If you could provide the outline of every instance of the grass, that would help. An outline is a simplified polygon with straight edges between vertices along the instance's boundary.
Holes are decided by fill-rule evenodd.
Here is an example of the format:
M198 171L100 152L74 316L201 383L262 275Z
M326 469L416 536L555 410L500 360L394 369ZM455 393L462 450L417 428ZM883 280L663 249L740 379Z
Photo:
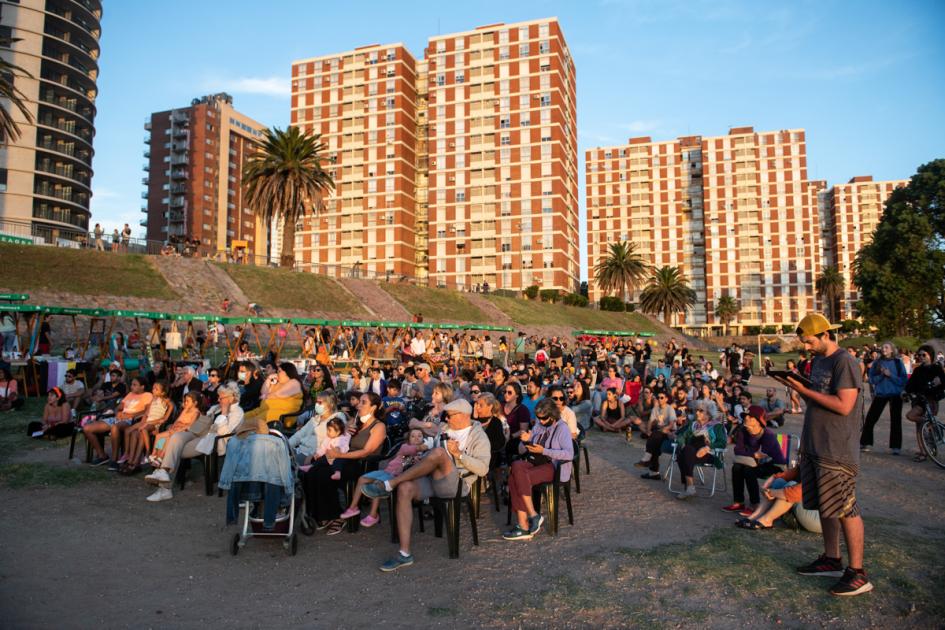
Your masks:
M0 462L4 462L12 455L25 449L31 450L55 447L57 443L44 440L34 440L26 437L26 427L30 421L40 419L45 400L34 398L27 398L22 409L3 413L0 417Z
M274 308L304 310L316 310L328 313L336 313L346 318L366 317L368 314L354 298L330 278L308 273L298 273L290 270L237 265L222 265L224 269L242 290L250 301L258 303L264 308Z
M148 261L147 257L142 255L120 255L87 250L79 250L31 245L27 246L0 244L0 259L3 263L3 286L14 291L46 290L84 295L110 295L174 300L177 296L161 275Z
M422 313L425 322L439 322L448 321L486 323L488 318L479 308L464 298L461 293L445 289L418 287L406 284L379 283L380 287L398 301L411 313Z
M638 313L619 313L576 307L490 295L486 297L516 322L523 325L563 325L578 329L621 330L639 332L657 332L656 328L649 319Z

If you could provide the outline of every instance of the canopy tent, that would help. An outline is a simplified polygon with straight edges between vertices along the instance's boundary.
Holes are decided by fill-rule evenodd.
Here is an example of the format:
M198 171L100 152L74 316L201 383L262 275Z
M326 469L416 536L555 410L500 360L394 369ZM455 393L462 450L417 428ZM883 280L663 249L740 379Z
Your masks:
M591 330L579 330L572 333L575 337L585 336L604 337L639 337L646 338L655 336L654 333L645 332L623 331Z

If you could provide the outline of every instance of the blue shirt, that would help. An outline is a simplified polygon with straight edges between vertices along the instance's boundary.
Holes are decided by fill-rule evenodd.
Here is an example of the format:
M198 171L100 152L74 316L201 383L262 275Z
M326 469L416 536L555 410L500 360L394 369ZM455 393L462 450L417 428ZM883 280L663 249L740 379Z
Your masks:
M535 418L535 408L538 402L544 398L543 396L540 396L536 399L532 399L527 394L522 401L522 405L528 409L531 419L534 420Z

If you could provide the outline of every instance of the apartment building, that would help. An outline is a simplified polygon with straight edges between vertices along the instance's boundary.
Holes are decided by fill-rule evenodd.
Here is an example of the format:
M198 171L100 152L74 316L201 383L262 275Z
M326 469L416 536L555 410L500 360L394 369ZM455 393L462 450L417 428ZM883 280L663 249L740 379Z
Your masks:
M7 138L0 146L0 232L69 245L86 236L89 228L92 168L102 10L100 0L20 0L0 4L0 35L14 39L8 48L0 49L3 59L30 74L10 77L14 87L23 94L25 107L33 119L29 122L20 110L7 102L7 110L20 129L20 137L14 140Z
M153 113L146 124L145 176L141 181L148 189L141 194L146 201L140 210L148 216L139 223L147 228L147 239L162 242L177 238L198 239L204 253L243 253L264 261L270 254L270 241L266 227L245 202L241 176L245 163L262 141L264 126L234 109L232 97L223 92L194 99L190 106Z
M844 184L834 185L826 194L826 219L824 223L826 264L837 266L846 281L846 287L839 301L837 319L847 319L855 317L854 303L859 299L859 292L853 284L853 266L857 252L870 242L883 213L886 201L895 189L908 185L909 180L874 181L872 176L856 176Z
M530 285L576 291L579 278L575 90L574 65L556 19L543 20L485 26L469 31L430 38L423 59L415 59L402 44L364 46L351 51L296 61L292 66L292 122L309 132L322 134L336 188L322 214L308 221L298 235L297 251L304 262L325 273L349 273L355 268L373 277L402 274L428 280L429 284L470 289L476 286L520 290Z
M697 296L696 308L672 322L696 334L722 329L713 312L720 296L734 296L741 308L735 326L779 326L797 321L804 312L815 308L814 280L821 266L820 220L816 201L818 188L807 181L805 132L801 129L757 132L751 127L739 127L720 137L683 137L674 141L653 143L649 138L632 139L624 146L593 149L587 152L588 230L590 293L595 300L602 294L593 279L593 269L615 238L635 241L649 264L656 266L679 265Z

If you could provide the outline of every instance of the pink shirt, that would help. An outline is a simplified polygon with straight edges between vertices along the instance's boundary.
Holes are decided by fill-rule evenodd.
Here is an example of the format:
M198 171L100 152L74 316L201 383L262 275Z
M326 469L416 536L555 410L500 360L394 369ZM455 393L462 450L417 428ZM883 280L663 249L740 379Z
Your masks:
M400 475L404 469L406 459L411 458L417 455L419 447L404 443L399 449L397 453L389 462L384 471L394 476Z
M326 455L328 449L333 448L337 448L340 452L345 453L349 450L350 435L346 433L333 438L327 438L318 445L315 456L317 458Z

